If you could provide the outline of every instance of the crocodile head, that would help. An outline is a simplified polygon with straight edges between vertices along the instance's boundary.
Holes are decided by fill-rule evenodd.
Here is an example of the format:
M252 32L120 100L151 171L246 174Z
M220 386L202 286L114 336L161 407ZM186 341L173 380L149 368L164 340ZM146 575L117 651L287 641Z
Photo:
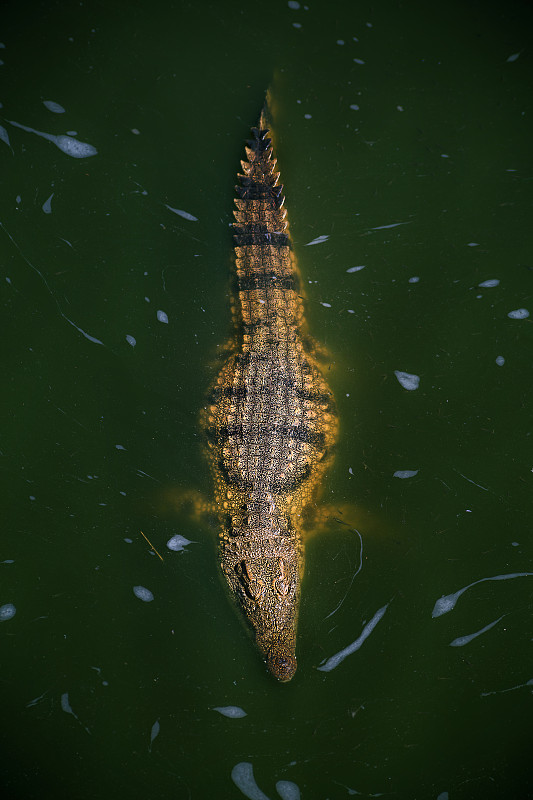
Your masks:
M295 651L299 599L300 569L298 552L289 548L258 548L252 553L241 552L238 559L233 560L233 566L223 569L229 584L248 621L255 633L257 645L264 657L269 671L279 680L283 682L289 681L294 675L297 665Z

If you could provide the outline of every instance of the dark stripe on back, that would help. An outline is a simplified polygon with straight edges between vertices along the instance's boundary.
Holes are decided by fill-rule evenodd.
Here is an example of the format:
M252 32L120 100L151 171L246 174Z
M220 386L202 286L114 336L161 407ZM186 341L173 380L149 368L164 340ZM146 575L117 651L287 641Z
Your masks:
M235 358L235 364L245 369L250 366L251 362L257 363L262 362L267 362L271 360L271 356L268 354L263 355L259 353L248 350L245 353L236 355Z
M271 489L275 491L291 494L311 475L311 465L307 464L301 474L292 478L281 479L277 478L275 480L271 485Z
M264 290L270 288L276 288L295 291L295 283L292 276L278 277L274 273L266 274L262 273L260 274L249 274L242 277L237 277L236 285L238 291Z
M324 408L320 409L324 412L334 410L334 406L331 395L324 393L319 393L296 388L295 393L298 398L303 400L312 402L314 404L318 404Z
M264 174L258 179L249 175L238 175L240 186L245 188L268 187L270 191L271 196L275 197L281 193L282 189L282 185L275 185L278 176L272 173L270 174Z
M222 398L226 398L238 401L246 399L248 392L246 386L235 386L225 386L221 387L217 386L213 388L208 397L208 402L212 404L217 404Z
M285 247L290 248L290 240L287 233L281 232L271 232L266 229L261 230L256 227L248 226L238 228L234 226L234 233L233 237L236 246L241 247L249 246L253 245L267 248L280 248Z
M308 443L312 445L319 450L324 448L325 442L325 434L321 432L311 430L300 424L298 427L292 427L288 429L283 429L281 432L289 437L288 438L296 441Z
M243 332L249 335L252 335L261 329L268 328L268 323L265 319L261 319L254 322L241 322L241 327Z
M310 444L318 450L322 450L325 445L325 433L311 430L302 425L296 427L292 426L279 426L275 424L268 428L265 428L262 432L262 438L267 441L271 438L281 435L284 439ZM209 441L216 443L224 443L231 438L236 439L245 444L251 431L256 433L254 424L233 423L233 424L217 427L212 426L206 429L206 435Z
M271 200L273 208L280 209L283 204L283 200L282 187L276 187L256 182L249 185L235 186L236 194L243 200Z
M217 466L220 471L226 486L235 487L240 489L243 491L250 491L253 487L252 483L243 479L242 477L234 474L230 474L230 473L221 457L218 461Z

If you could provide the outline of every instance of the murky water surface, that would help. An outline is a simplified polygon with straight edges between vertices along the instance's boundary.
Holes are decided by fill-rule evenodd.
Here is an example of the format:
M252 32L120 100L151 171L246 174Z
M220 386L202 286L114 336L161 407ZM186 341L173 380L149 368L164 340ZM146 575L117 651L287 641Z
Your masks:
M320 798L377 797L464 800L531 797L527 724L533 684L531 594L533 262L531 247L531 11L523 4L408 3L282 2L265 6L230 2L97 4L66 1L34 5L32 13L14 1L3 5L0 129L3 186L0 218L3 366L1 456L3 482L0 605L2 721L2 798ZM296 253L307 285L310 330L329 351L328 381L337 396L342 428L335 466L325 485L325 501L339 510L329 532L310 540L301 616L298 673L288 686L270 679L218 579L215 534L171 506L175 490L211 491L197 419L228 331L233 185L246 138L274 74L278 153Z

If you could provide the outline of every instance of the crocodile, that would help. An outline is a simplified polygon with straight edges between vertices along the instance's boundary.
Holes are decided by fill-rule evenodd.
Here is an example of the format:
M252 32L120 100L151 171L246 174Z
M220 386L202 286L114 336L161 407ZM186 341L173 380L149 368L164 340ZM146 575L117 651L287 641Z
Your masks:
M252 128L236 191L233 230L235 256L234 291L232 298L233 336L201 417L207 444L207 453L214 484L215 506L220 525L219 554L221 572L255 634L256 642L270 673L282 682L290 681L297 669L296 641L301 582L304 568L304 538L316 515L316 502L326 469L331 465L338 426L334 398L321 372L315 344L307 332L301 281L289 234L283 187L279 182L270 129L270 111L268 96L257 126Z

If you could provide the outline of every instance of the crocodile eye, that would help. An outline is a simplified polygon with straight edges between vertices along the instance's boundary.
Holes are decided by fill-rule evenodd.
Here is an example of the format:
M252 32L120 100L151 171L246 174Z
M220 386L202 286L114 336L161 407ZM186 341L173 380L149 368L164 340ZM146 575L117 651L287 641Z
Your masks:
M279 562L279 573L274 578L272 582L273 589L276 595L282 599L288 595L290 589L290 585L287 579L287 575L285 569L285 562L280 557Z
M251 564L243 560L235 568L245 592L248 597L259 604L263 598L265 591L265 586L263 580L255 575Z

